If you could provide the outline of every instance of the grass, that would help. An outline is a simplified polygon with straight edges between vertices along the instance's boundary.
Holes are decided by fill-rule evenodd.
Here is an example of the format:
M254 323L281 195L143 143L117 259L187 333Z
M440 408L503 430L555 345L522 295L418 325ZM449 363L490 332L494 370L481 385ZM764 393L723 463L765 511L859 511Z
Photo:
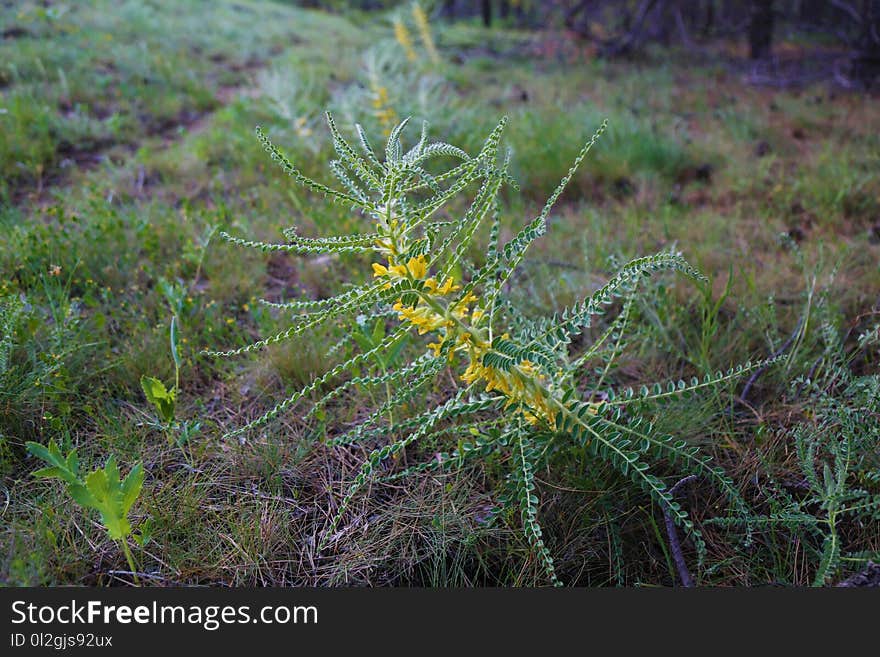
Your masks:
M269 162L252 133L259 123L307 173L323 179L332 151L319 120L324 109L333 109L342 127L357 119L375 136L383 129L369 105L369 75L377 75L398 115L427 119L442 139L469 148L505 113L512 119L505 143L513 148L512 170L524 191L505 196L504 227L507 239L535 210L567 170L580 141L609 116L611 126L551 218L551 229L516 275L515 298L530 315L560 309L604 281L620 260L676 245L712 279L701 294L664 281L638 310L644 347L610 373L616 383L689 376L776 352L794 335L784 363L762 373L741 402L742 386L717 391L699 403L671 404L655 421L711 451L757 509L767 511L770 478L797 495L803 475L794 454L794 428L822 425L814 398L794 381L809 374L835 395L827 332L838 334L853 374L877 372L877 343L857 343L877 326L880 118L875 99L816 88L780 91L752 88L712 66L696 67L671 56L632 64L544 54L540 35L498 31L489 35L473 25L435 26L442 64L403 65L388 22L364 23L267 2L221 0L209 3L136 2L2 5L0 16L0 298L20 300L0 385L0 475L4 498L0 581L13 585L130 583L123 557L90 516L76 509L61 487L29 476L37 466L23 448L27 439L76 446L89 469L113 452L124 465L143 460L148 477L134 519L154 518L154 541L139 554L142 581L153 584L312 585L527 585L543 583L540 566L508 522L486 523L499 470L493 463L447 475L377 486L357 499L331 548L318 556L314 545L365 454L312 444L319 428L291 413L242 444L218 439L324 371L327 347L346 335L347 326L235 363L205 359L199 349L241 345L272 330L278 320L253 300L329 295L365 268L354 256L334 262L252 254L216 242L217 228L276 241L281 229L295 224L303 235L341 234L357 227L357 218L299 190ZM564 581L581 585L667 585L675 583L660 511L609 470L583 471L574 453L536 476L544 501L541 520ZM808 531L765 530L749 550L738 549L734 531L714 526L707 531L709 557L702 584L809 584L822 546ZM180 319L182 370L178 417L203 423L189 445L191 462L156 429L138 382L142 375L174 380L167 330L173 313ZM845 549L877 555L876 517L844 526ZM695 481L685 492L687 506L699 521L719 502L718 492ZM356 389L329 416L323 431L336 432L370 401ZM878 482L862 472L859 485L877 494ZM421 445L419 455L429 455L441 445Z

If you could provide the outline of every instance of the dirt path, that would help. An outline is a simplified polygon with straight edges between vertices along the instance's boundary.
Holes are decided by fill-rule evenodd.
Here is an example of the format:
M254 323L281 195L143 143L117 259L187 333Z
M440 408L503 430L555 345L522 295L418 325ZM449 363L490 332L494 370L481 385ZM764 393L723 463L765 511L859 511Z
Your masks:
M166 117L152 124L146 123L139 139L125 142L106 141L98 142L93 148L78 150L74 149L59 153L63 158L53 170L38 180L35 187L24 186L12 192L12 202L14 206L25 208L29 207L44 208L53 203L52 193L73 186L81 176L97 169L105 162L114 158L131 158L145 143L154 142L161 144L161 150L166 150L187 137L205 132L210 126L217 113L241 97L254 98L259 97L259 90L254 84L255 74L266 66L268 62L260 60L235 69L246 76L240 84L220 86L214 94L215 105L208 111L187 110L174 117ZM143 191L146 176L144 166L140 166L135 183L136 196Z

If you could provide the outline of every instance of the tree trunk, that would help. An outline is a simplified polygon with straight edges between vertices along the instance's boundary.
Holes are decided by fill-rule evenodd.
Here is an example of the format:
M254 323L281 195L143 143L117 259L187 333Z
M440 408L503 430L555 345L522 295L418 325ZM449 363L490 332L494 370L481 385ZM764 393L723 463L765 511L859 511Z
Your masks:
M509 0L500 0L499 7L499 15L500 19L504 20L508 18L510 13L510 4Z
M715 19L715 0L709 0L706 4L706 9L702 29L702 33L705 38L708 38L712 33L714 29Z
M860 34L855 44L852 62L851 76L865 88L870 88L880 76L880 3L876 0L862 0L858 13L860 18Z
M524 24L526 16L525 11L524 4L523 0L522 0L516 4L514 12L515 13L516 21L518 26L522 26Z
M491 27L492 17L492 9L491 0L482 0L482 18L484 26L488 28Z
M772 53L772 48L774 20L773 0L752 0L751 4L749 34L750 58L756 60L769 58Z

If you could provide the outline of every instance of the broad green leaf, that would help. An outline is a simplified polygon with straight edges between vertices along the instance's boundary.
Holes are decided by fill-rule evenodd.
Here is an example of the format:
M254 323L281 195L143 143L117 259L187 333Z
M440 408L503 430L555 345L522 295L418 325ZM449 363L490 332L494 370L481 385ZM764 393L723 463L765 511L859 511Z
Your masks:
M26 443L27 450L35 456L48 463L50 467L37 470L33 475L42 478L48 478L57 477L71 484L77 481L78 462L75 449L71 451L66 460L55 442L51 440L48 447L32 441Z
M159 380L153 377L141 376L141 384L147 399L156 409L160 418L167 423L173 421L174 417L176 393L175 389L167 390L164 384Z
M136 464L130 471L121 485L122 495L122 509L126 515L136 500L141 490L144 480L144 472L142 464Z
M63 478L63 471L59 468L55 466L50 466L52 467L43 468L33 472L33 476L40 478Z
M173 392L169 392L161 381L153 377L141 376L141 384L148 401L151 403L156 404L166 400L173 399Z
M66 459L67 464L67 468L74 476L78 476L78 464L79 466L78 458L76 450L71 450Z
M27 443L27 447L30 452L51 465L34 472L34 476L41 478L59 478L66 482L68 492L73 500L82 507L97 510L111 538L117 541L126 538L132 531L127 515L140 493L144 479L144 471L141 464L134 465L125 480L121 482L118 466L114 455L109 457L103 469L98 469L87 475L84 482L77 476L78 460L75 450L71 450L65 459L56 443L51 440L48 447L32 442Z
M383 318L379 317L376 321L373 328L371 338L374 345L380 343L385 336L385 323Z
M389 347L388 354L386 358L387 365L393 365L399 356L402 350L408 341L408 335L403 335Z
M109 489L114 489L119 488L120 480L118 467L114 455L111 455L105 463L104 471L107 477L108 485Z
M118 472L115 466L115 462L111 458L103 470L95 470L86 477L86 487L95 500L95 507L99 512L110 537L115 540L123 539L130 534L131 528L123 508L123 493L119 485Z
M58 457L43 445L32 441L26 443L27 450L35 456L53 465L60 466ZM50 445L51 445L55 442L53 441Z
M98 502L89 490L79 481L68 486L68 492L76 503L85 508L99 509Z
M371 350L373 346L369 338L365 335L359 332L353 332L352 337L361 349L361 350L366 352Z

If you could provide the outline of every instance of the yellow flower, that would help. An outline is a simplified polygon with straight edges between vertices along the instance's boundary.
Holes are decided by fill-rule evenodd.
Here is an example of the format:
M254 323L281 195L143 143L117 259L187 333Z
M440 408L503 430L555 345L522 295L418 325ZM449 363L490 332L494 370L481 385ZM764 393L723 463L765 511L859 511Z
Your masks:
M407 274L407 268L403 265L394 265L389 268L389 276L392 278L406 278Z
M545 390L538 386L529 384L529 380L540 381L545 378L534 363L526 360L518 364L517 368L506 371L483 365L482 358L489 345L474 345L469 352L470 362L461 379L470 384L482 379L485 383L486 392L498 391L508 398L506 406L519 402L530 410L523 413L529 422L536 423L543 419L553 424L557 412L552 406Z
M446 319L429 308L424 306L410 307L403 306L399 301L393 306L394 310L398 311L400 319L408 321L418 329L418 333L422 334L439 329L447 323Z
M389 262L393 261L393 256L397 255L397 250L393 241L389 238L384 238L375 240L374 244L380 252L388 257ZM394 223L396 219L391 222Z
M454 280L450 276L438 290L439 294L445 295L451 292L459 290L460 286L454 284Z
M394 30L395 38L405 51L407 58L411 61L415 61L417 57L409 31L404 24L399 18L394 18Z
M405 278L407 274L407 269L402 265L392 265L388 267L378 263L372 263L373 273L374 271L374 277L387 277L393 279Z
M428 16L420 4L417 2L413 4L412 11L419 32L423 43L431 59L434 63L438 63L440 60L430 29Z
M418 256L411 258L407 264L407 268L412 276L417 279L423 279L427 273L427 263L423 254Z
M454 284L454 278L447 278L441 287L434 278L429 278L425 280L425 287L430 293L438 295L445 295L460 289L460 286Z
M373 99L374 115L383 127L383 131L386 135L389 135L393 126L397 123L397 115L394 109L390 105L389 95L386 87L382 86L375 80L371 80L371 86L373 94Z
M400 254L411 250L405 239L396 233L397 219L392 219L383 212L377 212L379 234L374 245L387 259L386 264L372 263L374 277L385 279L385 287L389 289L394 281L403 279L421 281L425 292L406 305L400 298L392 306L400 321L408 323L420 334L434 333L437 337L426 346L435 357L439 357L446 342L451 340L453 347L447 351L451 360L457 352L465 355L468 364L461 378L468 383L484 382L486 392L496 391L506 398L506 406L517 406L528 422L555 422L558 403L552 390L546 383L547 377L536 363L524 360L505 370L483 365L483 358L490 350L490 345L474 328L489 315L486 309L478 305L479 297L470 290L457 299L451 297L446 304L440 304L438 299L460 290L453 277L437 278L429 276L428 256L419 255L408 258L404 264L398 259ZM502 337L511 339L506 332Z
M467 304L477 300L479 298L470 292L456 302L452 309L452 315L459 319L466 317L469 311Z

